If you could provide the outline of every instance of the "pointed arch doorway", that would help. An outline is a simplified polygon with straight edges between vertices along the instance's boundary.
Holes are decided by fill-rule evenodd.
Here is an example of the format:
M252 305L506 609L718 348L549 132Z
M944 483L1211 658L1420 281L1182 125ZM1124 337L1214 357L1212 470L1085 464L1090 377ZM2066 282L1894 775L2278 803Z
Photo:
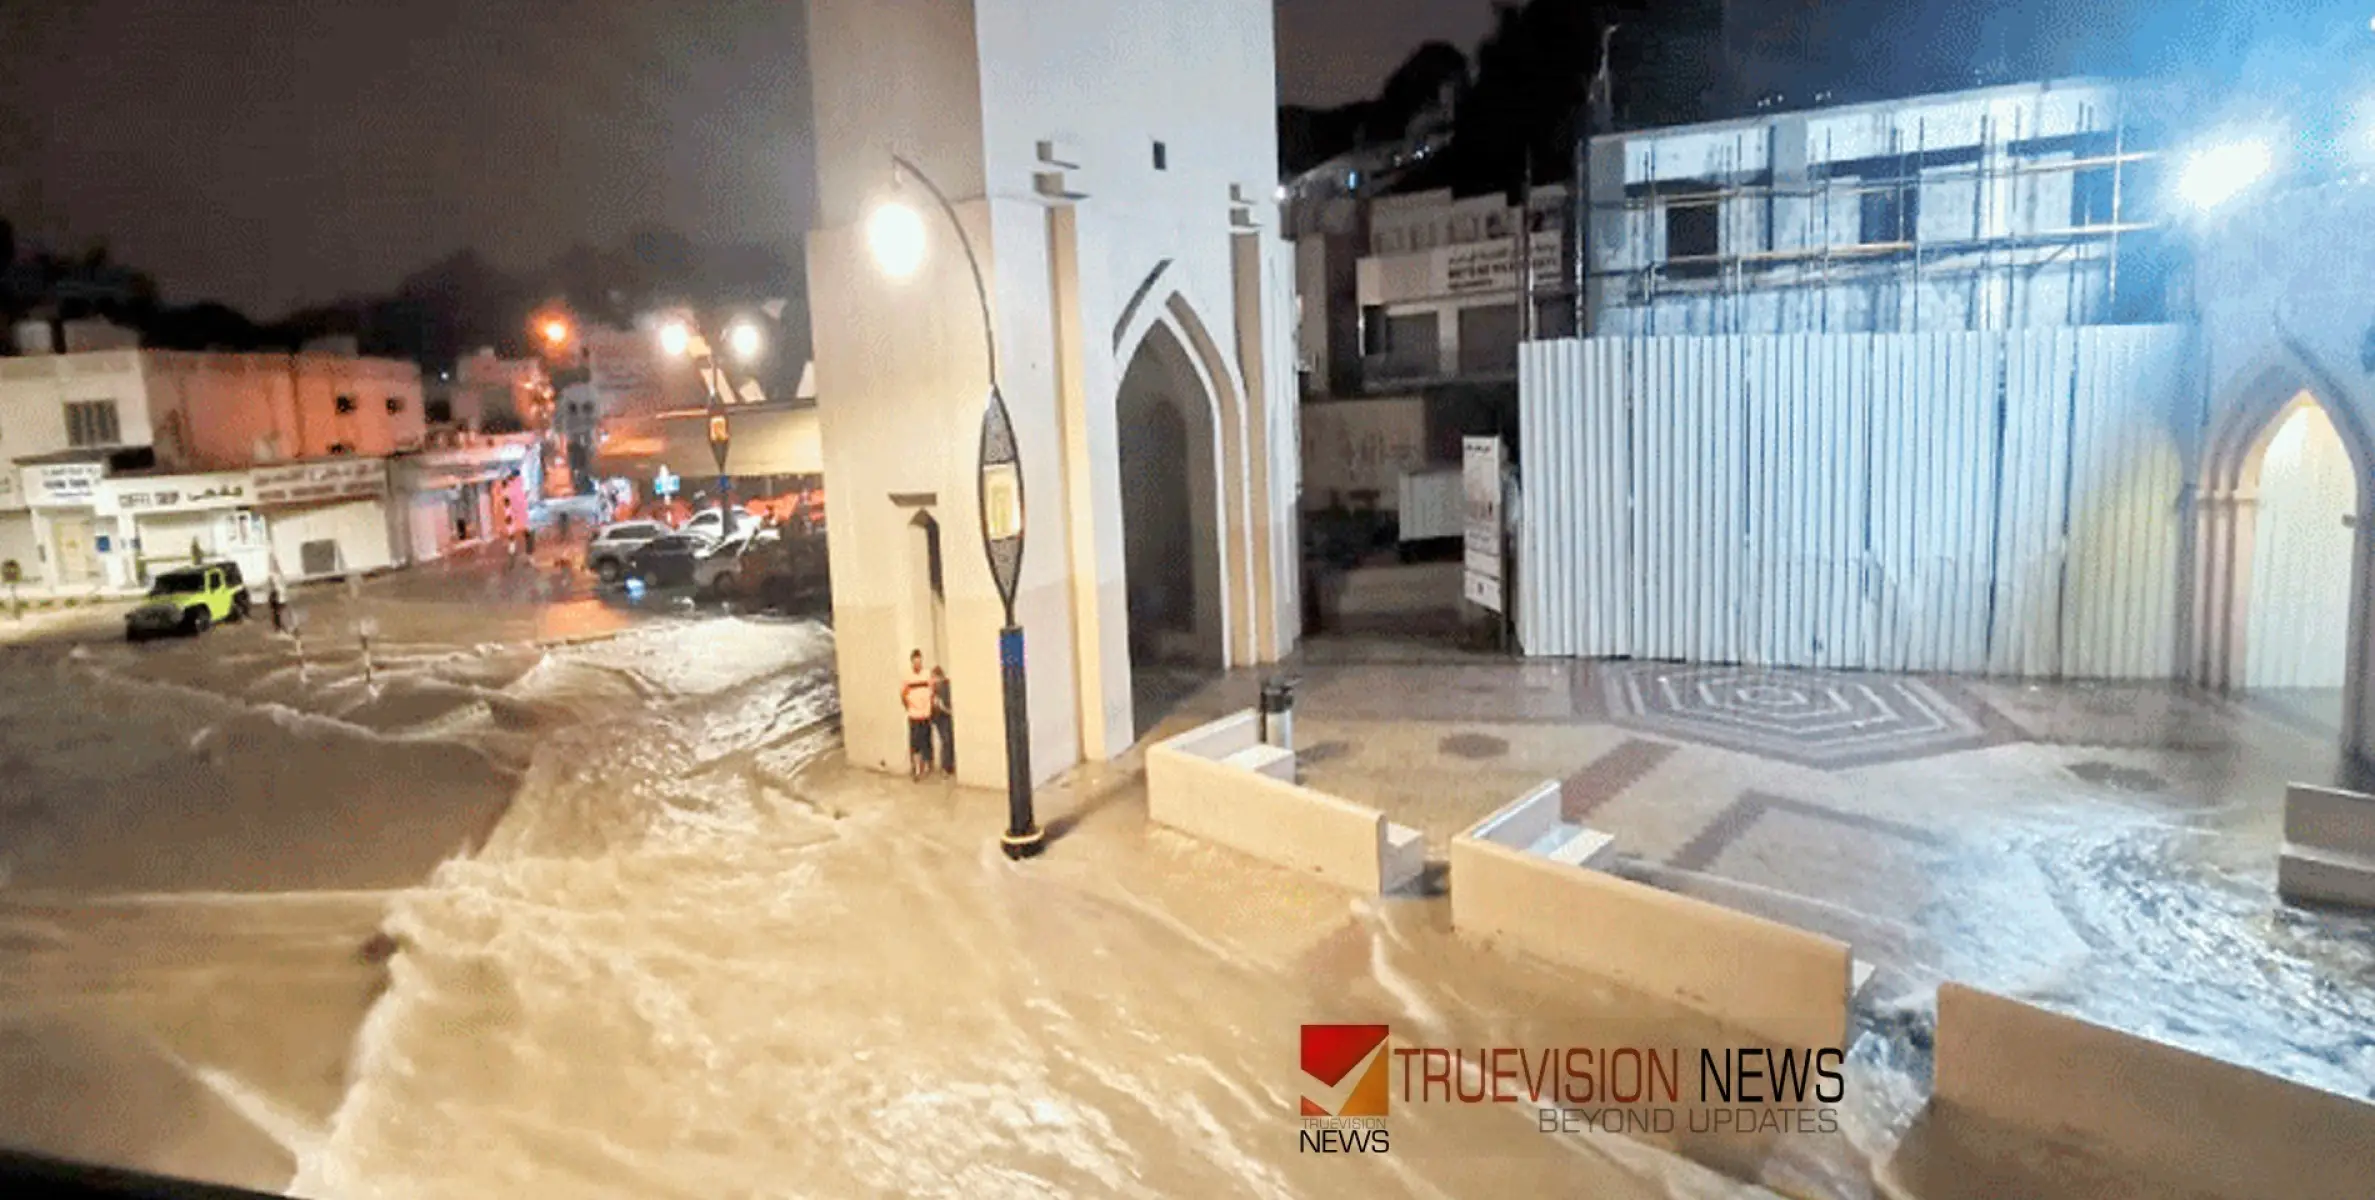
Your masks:
M1133 738L1142 738L1195 691L1224 671L1228 658L1227 582L1222 551L1224 515L1218 411L1188 348L1166 323L1151 326L1125 367L1116 395Z
M2339 746L2345 758L2367 756L2370 748L2363 728L2366 681L2375 659L2370 649L2366 593L2370 576L2362 521L2368 499L2359 481L2368 477L2367 451L2353 424L2309 387L2275 388L2267 401L2227 424L2227 436L2213 446L2208 481L2208 595L2211 602L2201 673L2204 682L2234 694L2283 724Z

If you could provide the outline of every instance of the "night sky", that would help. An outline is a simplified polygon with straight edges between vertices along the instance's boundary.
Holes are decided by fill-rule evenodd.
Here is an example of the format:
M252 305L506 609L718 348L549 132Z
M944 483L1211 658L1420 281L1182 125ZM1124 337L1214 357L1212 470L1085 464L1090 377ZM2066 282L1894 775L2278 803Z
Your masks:
M0 0L0 210L27 236L66 249L104 238L118 261L152 272L175 302L217 297L265 318L296 306L389 287L408 272L467 245L514 269L533 266L577 241L610 244L641 224L657 223L705 241L792 244L807 224L806 83L799 73L804 5L795 0L564 0ZM1281 93L1290 101L1333 103L1365 96L1419 42L1439 37L1470 48L1490 24L1490 0L1280 0Z

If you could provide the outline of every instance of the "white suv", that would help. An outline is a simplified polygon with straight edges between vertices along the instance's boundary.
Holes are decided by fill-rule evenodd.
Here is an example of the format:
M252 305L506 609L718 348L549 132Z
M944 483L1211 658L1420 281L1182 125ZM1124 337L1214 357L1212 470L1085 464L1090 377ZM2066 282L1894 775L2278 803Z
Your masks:
M713 543L723 540L727 535L724 519L718 508L710 507L701 510L677 528L679 532L705 538ZM732 535L739 536L758 529L762 523L758 517L737 508L732 513L733 518Z
M585 563L605 583L616 583L624 576L629 558L635 550L673 531L663 522L651 520L636 520L609 525L599 530L587 546Z

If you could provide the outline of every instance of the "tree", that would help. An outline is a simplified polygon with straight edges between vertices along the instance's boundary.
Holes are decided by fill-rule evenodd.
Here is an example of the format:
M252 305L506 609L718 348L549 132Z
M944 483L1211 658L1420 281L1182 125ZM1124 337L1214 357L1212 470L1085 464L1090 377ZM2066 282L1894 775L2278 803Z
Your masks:
M1537 180L1565 179L1571 170L1572 155L1592 76L1600 69L1604 34L1612 26L1616 33L1607 39L1614 115L1620 127L1633 128L1706 119L1718 112L1723 71L1720 0L1534 0L1496 5L1496 26L1476 51L1475 76L1456 118L1452 158L1456 189L1470 193L1514 189L1525 179L1529 162Z

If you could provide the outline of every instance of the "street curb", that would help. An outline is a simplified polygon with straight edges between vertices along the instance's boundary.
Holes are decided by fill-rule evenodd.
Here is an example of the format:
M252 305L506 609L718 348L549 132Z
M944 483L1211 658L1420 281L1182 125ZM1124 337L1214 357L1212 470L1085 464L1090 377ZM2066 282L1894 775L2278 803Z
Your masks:
M638 631L631 629L623 629L601 633L557 638L538 639L531 644L540 649L552 649L572 647L613 641Z
M129 602L140 598L136 595L117 596L98 594L84 596L25 598L21 602L24 610L29 612L101 606L112 603ZM0 610L10 607L6 601L0 601Z

